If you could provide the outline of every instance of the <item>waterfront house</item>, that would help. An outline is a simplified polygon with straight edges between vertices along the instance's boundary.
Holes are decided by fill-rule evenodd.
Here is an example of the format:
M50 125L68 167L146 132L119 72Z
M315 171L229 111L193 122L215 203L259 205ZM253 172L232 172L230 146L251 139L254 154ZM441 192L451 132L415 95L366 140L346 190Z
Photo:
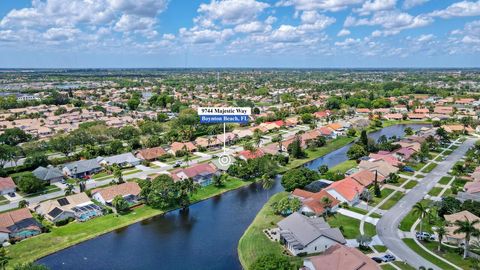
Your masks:
M196 164L186 168L180 168L175 170L171 172L172 177L175 181L179 181L184 180L190 178L196 183L200 184L202 186L206 186L210 184L214 175L218 175L219 171L215 165L211 163L199 163L201 164Z
M133 204L138 201L141 190L140 186L135 182L127 182L117 185L109 186L104 188L100 188L92 190L92 198L105 205L111 206L113 199L117 196L121 196L131 204Z
M359 169L364 170L368 170L372 172L377 172L379 176L386 178L391 174L389 173L397 173L399 169L399 168L396 167L383 160L362 160L359 164Z
M136 153L136 157L143 160L151 161L156 160L167 154L167 152L161 147L154 147L152 148L148 148L140 150Z
M10 240L19 240L27 238L41 233L41 225L35 220L30 212L27 208L21 208L13 211L5 212L0 214L0 242L4 242Z
M324 190L315 193L300 189L295 189L290 196L298 198L302 202L302 206L300 210L300 214L301 213L308 216L314 215L319 216L323 215L326 211L331 212L336 212L340 203L340 201L334 198L334 197ZM326 203L324 198L328 198L329 204Z
M116 155L108 157L102 158L104 157L98 157L97 160L100 164L104 166L107 165L117 165L120 167L124 168L129 167L133 167L140 164L141 160L137 158L131 153L124 153L122 154Z
M41 166L32 171L36 178L49 184L55 183L60 181L64 179L64 173L58 168L50 165L46 167Z
M329 186L324 189L333 197L341 202L344 202L350 205L354 205L358 203L360 199L360 195L365 191L365 187L363 186L355 180L349 177L335 182L334 182Z
M170 149L168 152L174 155L176 155L177 152L182 151L194 152L198 149L197 148L192 142L181 143L183 142L175 142L170 145Z
M379 265L369 257L361 252L361 251L353 247L349 247L339 244L335 244L330 247L321 254L316 256L305 258L303 262L303 266L299 270L379 270L381 269Z
M16 185L11 177L0 177L0 195L5 195L9 193L14 193L16 190Z
M356 172L348 176L353 179L363 186L368 187L374 183L375 179L376 178L377 178L377 182L380 183L384 181L385 177L374 172L367 170L360 170Z
M246 161L250 159L258 158L263 156L266 154L260 149L256 149L255 151L247 150L240 151L237 155L238 158Z
M65 164L63 167L63 173L68 176L74 178L83 178L87 177L87 178L92 175L99 172L103 169L102 167L97 160L98 159L90 159L88 160L82 160L69 163Z
M280 233L280 240L292 254L296 256L304 254L308 254L322 252L329 248L331 246L337 244L344 244L347 242L338 228L331 228L327 222L322 217L315 218L307 217L296 212L277 223Z
M84 192L76 194L57 199L48 200L37 204L33 204L29 206L30 209L41 215L51 222L55 223L72 218L81 221L85 221L94 217L102 215L102 208L94 204Z

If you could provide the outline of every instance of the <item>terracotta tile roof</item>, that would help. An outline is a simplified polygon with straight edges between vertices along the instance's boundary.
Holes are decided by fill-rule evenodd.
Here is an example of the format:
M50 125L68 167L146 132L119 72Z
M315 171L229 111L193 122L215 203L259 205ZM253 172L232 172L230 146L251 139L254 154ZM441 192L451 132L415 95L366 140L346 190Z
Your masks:
M241 157L245 158L246 160L251 159L258 158L264 156L265 153L260 149L257 149L257 150L253 152L249 150L245 150L238 153L238 156Z
M184 150L184 146L187 150L188 151L194 151L197 149L195 145L191 142L181 143L183 142L175 142L171 144L171 152L172 150L175 154L177 151Z
M379 152L377 153L372 153L368 156L371 158L377 160L382 160L393 166L399 167L402 163L395 157L394 157L392 153L388 152L384 153Z
M161 147L153 147L155 148L150 148L139 150L137 154L138 157L147 160L152 160L160 157L168 153Z
M361 170L349 176L350 177L355 180L363 186L365 186L366 187L371 185L375 180L375 173L371 171L367 170ZM379 183L383 181L386 178L378 174L377 176L377 180Z
M129 195L139 196L141 189L139 185L135 182L127 182L125 183L111 186L103 188L95 189L92 191L92 195L96 193L100 193L100 194L105 201L109 201L114 200L112 199L118 195L124 196Z
M192 178L203 173L210 173L212 174L217 172L217 169L214 164L210 163L199 163L201 164L196 164L186 168L178 169L175 170L171 172L172 176L175 175L178 177L178 181L179 180L182 178L178 175L182 173L185 174L187 178Z
M36 230L40 231L40 226L36 220L33 217L30 212L27 208L22 208L20 209L11 211L0 214L0 231L3 232L11 233L23 230L25 229Z
M16 188L16 185L11 177L4 177L6 178L0 177L0 190L2 191L8 189Z
M344 179L333 183L328 187L324 190L334 190L347 200L350 201L354 200L357 194L359 194L363 191L364 187L355 180L349 177L348 177Z
M313 270L377 270L381 269L376 262L355 248L342 245L336 244L327 249L323 254L312 257L304 260L306 261L310 261L316 269Z

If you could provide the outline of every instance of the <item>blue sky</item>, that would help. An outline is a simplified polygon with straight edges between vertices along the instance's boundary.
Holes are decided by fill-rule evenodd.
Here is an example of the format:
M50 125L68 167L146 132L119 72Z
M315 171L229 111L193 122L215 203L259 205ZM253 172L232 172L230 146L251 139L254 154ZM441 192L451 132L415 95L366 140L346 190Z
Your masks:
M311 68L334 67L480 67L480 1L464 0L233 0L7 0L0 0L0 68L33 68L158 67L294 67Z

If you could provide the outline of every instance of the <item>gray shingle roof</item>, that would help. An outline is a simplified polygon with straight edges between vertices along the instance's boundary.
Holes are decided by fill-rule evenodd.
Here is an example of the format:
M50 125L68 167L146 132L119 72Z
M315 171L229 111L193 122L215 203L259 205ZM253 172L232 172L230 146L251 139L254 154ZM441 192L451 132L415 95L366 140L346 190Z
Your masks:
M100 164L98 163L96 159L91 159L89 160L82 160L74 162L73 162L63 165L67 168L73 173L75 174L87 172L92 171L92 170L101 168Z
M41 166L39 167L33 171L33 173L37 178L45 181L49 181L49 180L61 177L63 177L63 174L61 170L56 167L43 167Z
M310 218L295 212L289 216L278 223L282 235L289 243L293 242L297 242L298 245L304 247L312 242L322 236L326 237L343 244L347 242L338 228L331 228L328 223L327 224L323 218Z
M108 163L109 164L113 164L130 163L130 164L135 163L140 161L141 160L137 158L131 153L124 153L118 155L102 158L100 157L96 159L100 162L103 161L104 161Z

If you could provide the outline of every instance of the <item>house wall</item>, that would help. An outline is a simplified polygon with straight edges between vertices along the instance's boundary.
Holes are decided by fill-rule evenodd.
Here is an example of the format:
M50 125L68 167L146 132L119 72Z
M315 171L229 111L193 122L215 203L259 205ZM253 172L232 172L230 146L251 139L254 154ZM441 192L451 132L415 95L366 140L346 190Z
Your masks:
M15 192L16 188L10 188L8 189L0 190L0 195L6 195L6 194Z
M2 243L9 240L9 234L7 233L1 232L0 235L0 243Z
M308 254L322 252L329 248L330 246L339 243L329 238L322 236L321 236L301 250L297 250L292 247L287 243L287 247L291 253L297 256L298 254L306 252Z
M93 199L94 199L103 204L106 205L106 203L102 196L101 197L100 193L96 193L92 195Z
M64 220L65 220L71 217L74 218L74 213L72 212L68 212L64 211L58 216L54 219L50 219L52 218L47 215L45 217L49 220L53 222L58 222Z

